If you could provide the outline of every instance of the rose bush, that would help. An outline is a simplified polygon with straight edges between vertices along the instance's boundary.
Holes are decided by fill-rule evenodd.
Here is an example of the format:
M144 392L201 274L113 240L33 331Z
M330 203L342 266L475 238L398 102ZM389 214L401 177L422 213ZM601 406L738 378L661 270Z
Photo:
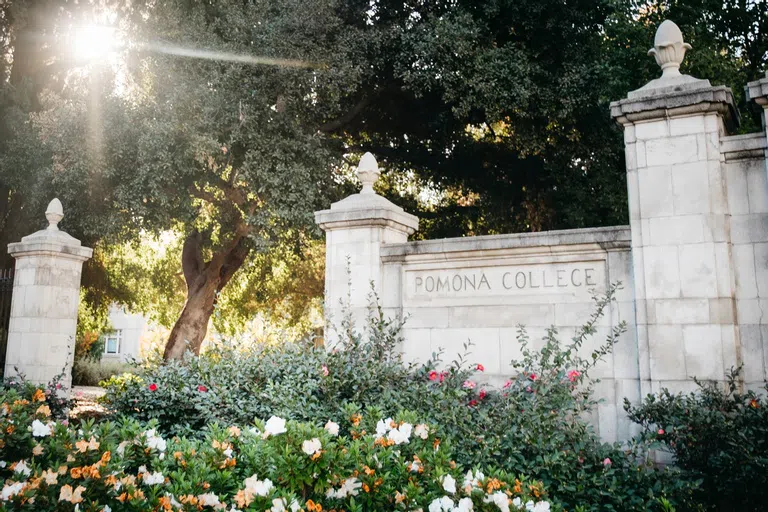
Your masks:
M686 470L690 478L700 482L695 491L696 500L704 505L705 510L736 510L753 511L764 510L768 501L768 401L765 397L768 384L760 395L753 391L742 391L741 375L739 370L730 372L726 377L726 385L697 382L698 390L687 394L674 394L665 389L654 395L649 395L642 404L634 406L626 401L625 406L630 418L643 427L643 438L654 446L674 455L675 463Z
M534 349L524 329L520 329L521 359L513 363L517 371L499 390L482 384L483 362L470 362L467 355L448 365L442 365L439 353L422 366L402 362L398 352L401 323L385 319L375 306L365 333L360 334L347 322L339 330L347 334L337 351L329 351L291 343L281 347L240 350L220 346L180 363L159 364L153 361L135 369L133 374L112 379L106 386L106 405L117 413L144 421L157 420L159 430L169 435L194 435L210 422L241 425L274 415L321 426L329 418L344 417L349 406L374 417L396 416L400 411L411 411L437 427L437 435L451 444L458 464L467 467L495 467L511 473L522 472L545 483L552 501L568 509L619 511L660 509L659 500L664 497L682 510L690 502L695 481L673 468L657 470L648 459L644 444L625 446L602 443L584 418L594 409L592 369L611 348L623 326L619 326L602 345L593 351L584 351L584 342L596 332L596 323L613 297L613 289L604 297L596 298L596 311L570 341L562 344L553 328ZM352 435L347 424L341 424L342 433Z
M408 413L396 418L377 419L348 407L342 422L349 436L339 435L340 424L328 420L324 426L285 420L275 416L249 427L207 425L196 438L162 438L154 422L146 425L132 419L95 423L92 419L74 427L53 419L42 389L25 394L13 389L0 392L0 475L3 480L0 505L4 510L77 510L85 512L129 510L159 510L296 511L319 512L323 510L370 511L523 511L545 512L552 510L541 483L497 471L461 470L452 459L449 443L436 436L435 429Z

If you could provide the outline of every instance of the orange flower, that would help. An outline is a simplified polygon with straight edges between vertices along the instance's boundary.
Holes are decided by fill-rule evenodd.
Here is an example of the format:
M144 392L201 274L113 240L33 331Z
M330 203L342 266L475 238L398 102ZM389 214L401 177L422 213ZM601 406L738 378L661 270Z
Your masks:
M111 455L110 451L105 451L102 455L100 461L100 462L105 464L110 461L111 457Z
M37 456L42 454L43 452L43 446L40 444L36 444L32 451L33 455Z
M322 512L322 505L318 503L319 504L315 504L311 499L306 502L307 511L312 512Z
M71 478L75 479L79 479L82 478L82 468L80 467L75 467L70 470L70 474Z
M46 417L49 417L51 413L50 408L46 405L40 405L36 411L36 414L40 414Z
M34 401L43 402L45 401L45 393L40 389L36 389L32 397L33 402Z
M357 413L352 416L350 421L354 426L358 426L362 418L362 416L358 413Z

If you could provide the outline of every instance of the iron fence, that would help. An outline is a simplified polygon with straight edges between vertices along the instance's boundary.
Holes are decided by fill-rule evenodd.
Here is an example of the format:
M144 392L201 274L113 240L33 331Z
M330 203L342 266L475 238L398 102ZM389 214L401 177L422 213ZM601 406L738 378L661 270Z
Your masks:
M14 270L11 268L7 269L0 269L0 376L4 371L7 344L8 332L11 310L11 301L14 278Z

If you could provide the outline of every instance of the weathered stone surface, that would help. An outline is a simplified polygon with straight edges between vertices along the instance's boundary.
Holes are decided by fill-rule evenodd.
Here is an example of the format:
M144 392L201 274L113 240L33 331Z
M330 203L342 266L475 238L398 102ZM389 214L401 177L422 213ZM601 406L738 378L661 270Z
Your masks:
M63 208L57 198L50 203L46 214L49 224L48 228L23 238L21 242L9 244L8 251L16 260L16 277L13 290L5 368L5 376L12 376L21 373L33 382L46 384L59 374L64 374L63 384L68 388L71 381L71 366L73 360L82 263L92 256L92 249L81 246L80 241L59 230L57 225L63 216Z

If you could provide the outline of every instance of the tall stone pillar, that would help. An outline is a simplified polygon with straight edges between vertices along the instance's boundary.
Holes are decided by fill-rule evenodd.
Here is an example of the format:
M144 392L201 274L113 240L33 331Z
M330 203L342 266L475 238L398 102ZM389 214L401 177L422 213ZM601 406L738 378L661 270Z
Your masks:
M71 369L73 360L82 266L92 255L92 249L81 246L80 241L60 230L57 225L63 217L63 209L59 199L52 199L45 214L49 224L48 228L22 238L21 242L9 244L8 251L16 260L5 368L5 377L16 375L16 369L32 382L45 384L64 371L63 384L68 388L71 383Z
M740 363L739 335L735 312L735 275L732 259L728 203L719 140L739 122L730 89L679 73L679 67L690 45L684 42L680 29L669 20L658 27L653 48L649 52L663 70L661 77L630 93L626 99L611 104L611 115L623 126L625 145L633 262L636 296L636 316L640 363L641 390L643 394L665 387L676 390L686 390L693 386L691 378L722 380L727 369Z
M377 293L381 295L383 274L380 250L383 244L406 242L408 236L418 228L418 218L410 214L383 197L376 194L372 188L380 174L376 160L369 152L360 159L357 173L363 185L361 192L350 196L331 205L330 209L315 212L316 223L326 232L326 270L325 283L326 343L332 346L338 337L337 333L344 318L344 309L348 308L357 329L362 330L367 316L372 283ZM388 289L400 289L393 286Z

